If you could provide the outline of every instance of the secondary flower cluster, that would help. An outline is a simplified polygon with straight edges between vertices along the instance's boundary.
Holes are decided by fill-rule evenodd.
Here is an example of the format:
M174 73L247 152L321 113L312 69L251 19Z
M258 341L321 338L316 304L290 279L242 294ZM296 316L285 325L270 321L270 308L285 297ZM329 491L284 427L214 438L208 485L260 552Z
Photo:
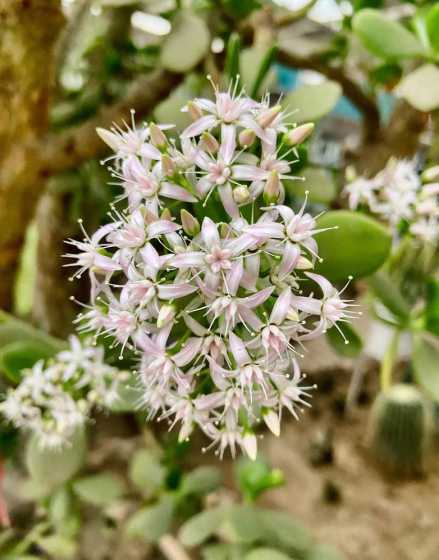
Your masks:
M297 212L284 204L284 180L293 179L289 157L312 130L312 124L293 128L287 124L281 106L270 107L268 98L259 103L242 95L216 91L216 100L196 99L185 107L194 122L177 138L168 138L163 127L155 125L97 131L114 152L111 170L123 187L123 194L111 210L113 221L82 241L69 241L79 252L69 253L79 267L76 277L88 271L92 283L91 306L79 316L79 329L113 337L123 350L135 351L139 357L139 376L143 385L143 400L151 418L167 419L171 425L180 424L179 440L188 438L196 424L212 441L221 457L228 446L234 456L237 446L254 458L258 449L254 426L262 418L274 434L279 435L281 418L284 408L296 417L313 387L300 385L303 379L297 359L305 341L317 337L338 322L350 317L349 302L342 300L338 291L323 277L312 272L319 251L314 236L321 231L304 205ZM121 208L120 201L127 199L127 208Z
M102 407L111 406L118 398L119 386L127 380L127 373L104 363L103 349L92 346L90 341L81 342L77 337L70 337L70 349L59 353L45 364L43 360L37 362L32 369L23 371L23 379L17 387L9 390L4 401L0 405L0 409L4 416L17 427L32 431L37 435L42 446L56 448L68 443L72 438L76 430L86 422L93 407Z
M439 206L438 202L439 190L439 183L435 182L423 184L413 162L409 160L398 160L391 158L385 168L372 178L359 177L346 185L345 192L348 196L351 209L355 209L364 204L373 213L390 223L397 237L402 223L408 223L410 232L413 236L423 241L437 243L439 239Z

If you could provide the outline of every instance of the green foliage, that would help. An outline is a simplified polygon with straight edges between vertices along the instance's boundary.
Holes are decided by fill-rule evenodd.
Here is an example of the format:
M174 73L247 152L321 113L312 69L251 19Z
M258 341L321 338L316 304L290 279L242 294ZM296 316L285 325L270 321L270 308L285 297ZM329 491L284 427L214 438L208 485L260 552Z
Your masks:
M402 58L410 58L419 56L423 54L422 47L414 35L398 22L393 21L377 10L371 9L364 9L355 14L352 23L352 27L354 32L359 38L363 45L373 54L380 58L389 60L398 60Z
M308 200L313 203L329 205L335 198L337 194L337 188L332 175L330 171L322 168L312 167L307 167L299 172L306 181L289 180L285 182L285 186L287 193L291 196L296 196L300 198L305 198L305 192L309 191Z
M193 495L204 495L217 489L221 483L222 479L222 473L217 467L201 466L183 475L181 484L179 491L182 496Z
M439 336L439 280L431 279L427 282L426 289L426 296L424 316L425 328L436 336Z
M290 557L274 549L263 547L265 548L258 548L253 550L244 556L245 560L288 560Z
M144 496L149 497L155 494L164 484L166 477L166 468L161 464L159 459L156 454L146 449L141 449L136 451L131 460L129 471L129 475L132 482Z
M78 497L83 501L96 506L106 506L123 497L126 489L122 479L111 473L103 473L80 478L73 483L73 490Z
M253 461L243 458L238 461L235 467L235 475L238 486L244 498L250 502L254 502L259 495L266 491L284 484L284 477L282 472L278 469L270 469L269 465L262 459L258 457L255 461Z
M355 212L344 210L336 210L325 213L318 221L318 228L336 228L318 234L317 239L320 257L324 259L317 267L317 271L333 281L344 280L350 275L356 278L367 276L373 273L386 261L391 249L391 236L388 230L377 221L365 215Z
M203 19L190 11L182 10L177 13L172 23L172 31L164 40L160 54L160 63L163 68L171 71L183 73L190 71L202 60L208 51L210 44L210 35L206 24Z
M343 336L336 327L333 327L327 331L327 339L337 353L348 358L355 358L359 356L363 347L363 341L359 335L349 323L343 323L337 326L343 332Z
M428 34L430 44L432 48L435 53L439 54L439 4L434 3L431 7L427 13L426 18L426 26Z
M227 508L216 508L203 511L191 518L183 524L179 532L179 538L184 545L190 547L198 546L210 538L217 530L221 525L225 518L227 513Z
M404 76L396 88L396 93L418 110L426 112L434 110L439 107L439 68L433 64L425 64Z
M260 91L269 73L276 56L277 50L277 46L271 46L266 52L262 59L256 76L250 91L250 97L257 98Z
M251 14L255 10L261 6L261 0L220 0L223 7L228 14L233 17L237 19L241 19L245 18Z
M381 302L392 314L397 322L402 325L407 324L410 313L410 306L401 293L395 281L384 271L379 271L368 279L368 284L371 289L374 296L378 298Z
M53 449L43 448L37 435L33 435L30 439L26 447L26 466L32 478L37 482L49 490L53 490L72 478L84 464L86 449L86 440L84 430L78 429L70 444L62 449Z
M77 555L77 544L72 540L60 535L51 535L38 538L35 543L53 558L64 560L74 559Z
M329 113L335 106L342 94L341 86L337 82L331 81L326 81L315 85L304 85L300 86L287 95L282 103L285 109L290 111L297 110L294 114L294 120L300 123L317 120Z
M437 340L426 336L419 333L414 336L413 343L412 359L414 374L416 381L434 401L439 402L439 346Z
M65 485L56 490L50 497L48 507L49 519L57 534L58 534L68 539L75 537L79 530L80 526L80 519L78 510L70 488Z
M169 531L172 521L175 506L173 498L169 494L164 494L156 504L150 506L146 506L140 509L129 518L125 527L125 530L128 536L139 538L147 542L156 542L162 536Z
M233 32L230 36L227 43L226 55L226 59L225 64L224 73L228 78L234 85L239 78L240 74L240 62L241 40L239 33Z
M343 558L337 550L330 546L326 545L317 545L310 550L306 557L306 560L343 560Z
M275 52L272 48L267 50L264 46L259 45L255 45L250 47L243 49L240 56L240 67L241 81L247 92L258 90L258 95L271 89L276 83L276 75L274 70L271 65L272 57Z
M50 347L42 343L37 342L30 340L25 341L18 341L7 344L0 349L0 370L14 383L19 383L22 377L24 369L31 368L38 361L42 359L45 360L53 356L56 352Z

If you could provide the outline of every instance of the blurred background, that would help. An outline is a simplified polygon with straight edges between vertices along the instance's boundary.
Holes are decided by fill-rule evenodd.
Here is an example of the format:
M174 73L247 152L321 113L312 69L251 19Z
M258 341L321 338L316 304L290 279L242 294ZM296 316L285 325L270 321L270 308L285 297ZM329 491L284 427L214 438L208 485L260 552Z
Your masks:
M87 301L88 279L72 283L62 258L67 238L82 238L78 217L93 231L107 220L108 206L119 190L101 161L109 154L95 128L151 121L176 124L177 133L191 122L181 109L191 98L213 96L209 78L225 88L239 75L239 83L253 98L265 95L294 111L292 118L297 124L315 122L315 133L300 146L293 173L307 178L305 182L287 182L287 203L300 207L307 189L313 213L345 210L350 206L343 187L360 177L373 178L391 161L408 160L423 184L439 184L439 4L435 1L323 0L0 0L0 343L1 393L19 382L21 371L40 357L41 345L59 350L70 333L79 306L72 300ZM355 282L348 290L363 305L363 317L344 333L351 343L348 348L335 333L310 345L302 366L319 386L312 408L299 423L288 422L280 439L266 435L261 444L263 457L254 464L217 460L181 445L126 406L110 415L97 412L86 459L51 485L46 482L76 462L69 456L46 459L42 475L21 446L22 438L5 420L0 427L0 454L3 459L4 498L0 550L1 559L68 558L91 560L120 559L295 560L436 560L439 556L439 537L437 533L439 479L437 445L439 385L439 292L437 242L418 244L400 228L397 235L406 240L389 254L385 237L350 219L332 248L340 257L325 270L336 281L347 277L346 258L352 265ZM256 498L267 519L262 526L247 509L236 509L217 535L222 518L193 518L228 503L255 504ZM390 342L395 395L384 403L377 372L388 369ZM178 495L177 506L168 507L169 494ZM414 393L400 392L402 383Z

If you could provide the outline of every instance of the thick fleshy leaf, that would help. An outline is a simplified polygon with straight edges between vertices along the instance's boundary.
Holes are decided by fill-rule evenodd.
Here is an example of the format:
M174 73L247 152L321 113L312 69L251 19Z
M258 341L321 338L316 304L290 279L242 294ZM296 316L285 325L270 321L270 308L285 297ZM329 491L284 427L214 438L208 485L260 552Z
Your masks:
M254 501L259 495L265 491L283 484L284 480L283 473L278 469L271 469L267 463L259 457L254 461L244 459L240 459L236 465L236 477L239 488L242 494L250 501Z
M77 534L80 527L80 520L79 513L75 505L71 490L66 485L61 487L51 495L48 510L50 520L56 531L60 535L66 538L72 538Z
M147 506L140 509L130 517L125 527L126 532L128 536L140 538L148 542L155 542L163 535L168 532L171 525L174 509L174 499L165 493L157 503L151 506Z
M337 83L333 81L326 81L313 85L303 85L299 87L286 96L282 104L285 109L289 111L296 111L291 118L298 122L305 122L318 120L332 110L341 96L342 92L341 86Z
M239 79L240 73L240 61L241 41L240 36L237 32L233 32L228 39L226 53L226 58L224 72L230 82L233 84Z
M363 345L361 338L351 325L346 323L337 325L342 330L343 336L336 327L333 327L327 331L327 339L336 352L341 355L350 358L355 358L361 353Z
M253 550L244 556L245 560L289 560L291 556L288 556L280 552L275 549L269 548L258 548Z
M392 280L390 276L383 271L379 271L368 279L368 283L373 293L400 323L404 324L408 319L410 312L410 305L403 296L394 280Z
M155 494L165 481L166 471L161 463L157 454L145 449L141 449L136 452L133 457L130 464L129 475L132 482L142 493L145 497L150 497Z
M259 541L264 533L264 525L259 515L259 510L249 505L234 505L228 510L221 528L221 534L224 535L228 542L246 544L250 544Z
M220 484L222 480L222 473L218 468L209 466L202 466L193 470L183 477L182 483L179 491L184 495L194 494L197 495L202 495L214 491Z
M168 70L182 73L187 72L193 68L201 61L208 51L210 42L210 33L204 20L190 11L184 10L178 13L172 22L172 32L168 35L163 43L160 56L160 62L162 66Z
M414 374L417 382L436 402L439 402L439 345L438 341L419 334L414 337L413 344L413 350L412 354Z
M207 509L192 517L186 522L182 526L179 532L179 538L184 546L192 547L200 545L208 539L215 533L222 523L228 510L224 508Z
M426 25L428 33L429 41L432 48L436 53L439 53L439 4L435 3L430 9L426 17Z
M427 290L425 310L424 316L425 320L425 328L437 336L439 336L439 280L431 279L427 284Z
M325 545L317 545L311 549L307 556L307 560L344 560L344 556L341 555L336 549L331 546Z
M299 175L305 179L304 181L298 180L289 180L284 182L285 187L288 194L301 198L305 198L305 191L309 191L308 200L311 202L324 204L328 204L337 196L337 189L332 175L330 171L325 169L319 168L307 167L300 171Z
M282 512L263 509L259 509L259 515L263 521L264 529L264 541L270 546L290 551L293 557L296 553L301 558L308 550L312 543L312 538L306 529L287 514Z
M321 233L316 236L320 256L324 261L317 266L317 272L333 281L345 280L350 274L356 278L370 275L382 265L388 257L391 247L391 236L388 230L376 220L368 216L355 212L344 210L336 210L325 213L318 221L318 228L336 228Z
M31 368L36 362L42 359L46 359L54 355L53 349L42 343L27 341L18 341L8 344L0 349L0 369L12 382L17 383L21 380L23 369Z
M36 542L39 547L49 554L51 558L55 558L61 560L65 560L74 559L77 555L77 548L78 546L76 542L60 535L51 535L38 538Z
M56 488L73 477L83 465L86 451L86 440L84 431L80 429L76 433L69 445L62 449L49 449L41 447L41 443L37 435L33 435L29 441L26 450L26 465L30 474L35 481L45 487L50 488Z
M427 112L439 108L439 68L433 64L426 64L405 75L395 90L396 94L404 99L414 107L420 111Z
M422 47L415 36L402 25L399 23L390 19L379 11L371 9L365 9L358 12L354 17L352 23L353 31L357 35L364 46L373 54L384 59L395 59L415 57L422 54Z
M105 506L121 498L125 491L125 485L121 478L111 473L104 473L85 477L78 480L73 484L73 490L78 497L85 502L98 506Z

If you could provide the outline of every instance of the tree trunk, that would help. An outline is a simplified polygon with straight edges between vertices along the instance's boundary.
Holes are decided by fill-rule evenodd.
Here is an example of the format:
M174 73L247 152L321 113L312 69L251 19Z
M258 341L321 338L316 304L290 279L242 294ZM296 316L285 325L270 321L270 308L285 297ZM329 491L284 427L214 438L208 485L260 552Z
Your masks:
M34 211L44 177L40 175L38 185L35 175L35 165L38 155L38 139L47 131L49 106L53 71L54 47L64 20L58 0L0 0L0 219L0 308L10 308L12 299L12 287L25 231Z

